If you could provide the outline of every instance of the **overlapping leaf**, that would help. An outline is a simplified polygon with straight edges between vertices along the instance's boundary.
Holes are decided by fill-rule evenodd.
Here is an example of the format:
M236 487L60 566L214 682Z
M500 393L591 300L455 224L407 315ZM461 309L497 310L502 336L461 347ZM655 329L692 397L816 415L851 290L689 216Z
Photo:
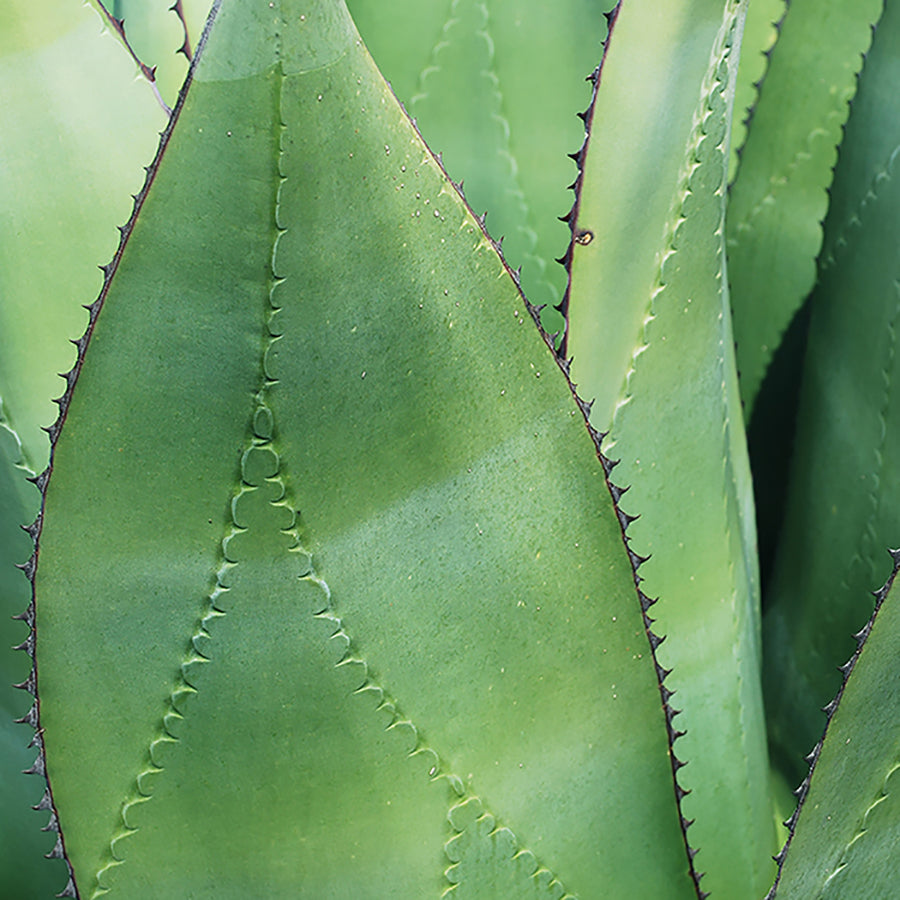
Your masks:
M35 519L37 491L24 481L23 461L37 472L46 464L50 444L39 428L52 422L57 410L50 401L66 387L56 374L69 368L76 352L68 341L83 332L86 317L81 305L99 290L102 278L96 264L108 259L131 202L128 194L141 184L141 165L150 160L164 117L145 84L134 83L134 68L92 10L78 3L30 4L11 0L0 7L0 82L5 109L0 144L0 396L22 442L4 425L0 425L2 494L0 557L3 712L0 782L3 786L0 881L15 898L43 897L66 883L59 866L41 857L53 847L54 838L40 832L49 814L30 811L45 789L37 778L26 779L19 773L33 763L37 750L27 749L28 729L11 721L29 711L27 697L9 686L26 678L29 660L9 649L26 639L27 628L9 619L27 608L27 582L15 566L28 558L27 535L19 528Z
M900 551L891 551L895 567L886 585L876 594L876 612L856 637L859 646L842 670L846 680L828 709L829 719L823 740L813 751L811 773L800 789L800 806L791 821L791 837L781 856L779 878L768 897L789 900L815 896L828 900L852 896L889 897L894 891L900 871L896 851L900 818L898 807L898 772L900 768L896 731L900 707L895 649L900 635L900 606L894 586L900 560Z
M57 412L50 399L59 396L64 386L57 375L70 367L76 351L67 341L82 334L87 318L81 306L98 293L103 277L96 267L110 257L118 239L116 225L127 219L132 193L141 185L141 166L149 162L166 118L145 83L134 80L134 66L110 35L102 35L101 21L92 10L77 3L60 3L37 10L33 3L5 2L0 25L0 76L3 86L5 113L0 148L4 163L0 171L0 296L0 393L30 465L39 471L46 463L49 445L40 428L52 422Z
M522 289L535 305L549 305L542 317L549 331L559 331L562 322L551 307L561 303L567 276L555 260L564 255L569 232L559 219L571 204L570 185L577 171L568 156L580 145L584 132L576 114L584 110L591 94L587 78L599 62L607 23L603 14L616 5L610 0L569 0L553 4L471 0L426 4L408 0L354 0L349 6L376 61L417 123L426 141L441 157L451 178L464 181L466 199L477 213L488 212L486 227L495 240L503 239L503 252L512 267L522 267Z
M672 667L679 727L688 730L678 752L690 763L678 777L693 793L685 801L686 814L697 822L690 831L705 889L731 897L758 896L772 879L767 857L774 842L759 673L758 598L752 497L734 363L722 238L728 142L743 5L702 2L670 4L651 24L625 3L616 20L600 77L578 204L569 306L568 350L572 356L572 377L586 398L596 397L590 419L608 435L609 454L622 460L614 477L630 489L622 504L639 518L629 529L633 551L649 560L640 570L647 595L662 598L653 611L667 640L659 656Z
M764 374L788 324L813 287L822 235L821 223L828 208L827 190L859 70L884 0L851 3L793 2L781 22L779 37L771 55L736 178L731 187L727 225L728 261L742 397L750 415Z
M31 698L12 686L28 681L31 663L25 653L15 653L6 645L0 657L0 714L3 718L0 735L0 807L3 811L0 821L0 896L30 900L53 895L66 883L65 867L59 862L48 863L42 856L51 851L56 837L39 831L47 822L47 812L35 813L30 808L40 803L45 786L39 778L25 778L21 773L32 766L37 754L28 744L30 737L26 726L14 722L28 713ZM7 645L26 641L29 635L28 626L10 620L24 611L29 601L29 586L25 576L16 566L25 563L31 552L30 540L18 524L33 519L40 504L37 488L26 481L27 472L22 468L20 446L17 438L3 420L0 408L0 616L4 622L3 639Z
M778 35L778 26L787 8L787 0L755 0L747 9L742 38L740 59L735 87L735 94L730 148L729 181L733 180L737 170L739 158L759 95L759 90L766 74L769 58Z
M800 401L800 419L784 528L772 581L770 605L765 623L769 656L766 665L773 741L784 755L783 765L797 773L801 758L819 737L824 719L820 709L834 695L840 680L834 668L851 654L851 634L860 628L871 608L864 598L885 578L884 548L900 542L897 455L900 402L895 386L900 358L896 346L900 298L897 261L900 244L900 185L895 168L900 142L894 85L897 77L896 43L900 18L892 5L885 12L866 62L842 147L833 190L834 199L825 224L825 251L819 269L819 282L812 298L810 334Z

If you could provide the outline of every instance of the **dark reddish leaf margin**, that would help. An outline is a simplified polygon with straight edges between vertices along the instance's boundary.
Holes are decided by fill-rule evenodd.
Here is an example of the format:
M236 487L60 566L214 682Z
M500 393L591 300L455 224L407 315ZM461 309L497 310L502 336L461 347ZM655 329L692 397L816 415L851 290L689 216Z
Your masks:
M556 308L564 317L564 328L557 352L560 358L565 360L567 348L568 328L568 311L570 299L572 277L571 268L575 244L585 242L590 239L587 234L577 228L577 221L580 208L584 169L584 164L588 151L593 128L595 107L603 69L623 0L619 0L611 10L603 14L607 21L607 33L600 62L590 75L585 79L592 83L592 94L590 102L586 110L578 115L584 125L584 138L579 150L568 156L577 164L577 174L573 183L567 188L575 193L572 207L560 220L568 225L570 232L570 240L565 255L555 260L565 268L567 275L567 285L562 299ZM567 370L572 360L568 360L564 363Z
M888 551L893 561L893 569L888 579L880 589L874 592L875 606L870 618L860 631L853 635L857 645L850 659L838 668L843 678L842 683L836 695L823 709L826 715L826 722L822 736L813 749L805 758L809 766L809 772L801 784L794 792L798 799L797 805L791 817L784 823L789 832L784 845L780 851L774 858L778 866L775 880L764 900L775 900L783 869L810 787L811 780L814 774L830 725L843 697L848 681L854 670L884 601L889 593L900 568L900 549L892 549Z
M168 124L160 136L160 142L152 163L145 167L145 181L140 191L133 196L133 210L126 224L118 227L120 235L119 243L111 261L100 267L104 275L102 288L96 300L84 307L90 315L84 335L72 342L77 349L77 358L71 369L62 376L67 384L63 395L54 401L60 409L55 422L44 429L49 436L51 445L48 465L41 473L28 479L41 491L41 506L34 522L23 528L33 541L34 549L28 561L19 566L31 584L31 599L26 610L15 618L26 622L30 629L28 638L16 648L27 652L32 662L32 668L27 680L15 686L34 696L34 702L28 713L16 722L30 725L35 731L31 744L38 752L34 764L24 773L41 775L45 783L44 794L35 809L48 811L51 817L43 830L57 832L57 840L47 858L64 858L68 872L68 882L58 897L80 898L73 871L65 850L65 841L47 772L45 751L40 720L40 707L36 653L35 575L39 556L39 546L47 488L52 470L53 458L60 431L66 418L73 391L84 362L85 352L135 223L153 182L192 83L197 62L222 0L214 0L206 25ZM111 16L101 7L108 20L127 46L123 24ZM153 83L153 73L131 53L144 75Z
M49 811L51 817L45 829L59 835L49 857L65 859L69 880L58 897L80 898L72 867L65 853L65 842L46 769L46 759L41 727L36 655L35 580L47 487L52 471L54 453L93 331L126 247L176 125L222 0L214 0L203 33L191 58L187 75L151 165L145 167L145 181L140 191L133 196L133 210L125 226L119 226L120 241L110 263L100 266L105 278L97 300L85 306L90 318L83 336L71 342L77 347L77 358L71 369L63 375L67 386L62 396L54 401L60 409L56 421L45 429L51 441L49 464L40 474L29 479L42 491L41 507L33 524L23 527L35 544L30 560L20 566L31 584L31 600L25 612L15 617L28 623L30 634L18 648L27 652L33 662L30 675L19 687L33 695L35 704L20 721L36 730L31 745L38 749L37 759L26 774L40 774L45 780L45 792L36 809ZM429 149L413 118L409 118L418 136L480 226L485 238L492 244L514 284L525 307L564 376L596 451L620 526L624 548L628 556L645 632L656 671L661 704L665 720L674 792L688 868L698 900L710 896L699 886L702 876L693 865L697 850L690 846L688 830L693 822L683 815L682 800L688 792L678 782L678 772L685 764L675 753L674 743L686 733L675 728L674 718L681 713L669 703L674 693L664 685L671 671L660 664L655 651L666 637L655 634L649 610L660 598L650 599L642 590L638 568L650 557L641 557L629 547L628 526L639 517L624 512L618 503L627 490L614 484L610 475L619 461L608 458L600 448L606 435L589 424L590 404L582 400L569 376L570 361L565 360L565 336L558 352L553 337L542 328L540 320L541 308L531 304L520 288L520 271L511 269L503 256L501 241L495 241L487 232L484 215L476 216L466 201L462 183L453 182L443 167L441 157ZM609 23L601 61L588 78L594 87L588 109L579 115L585 125L585 138L578 152L569 156L578 164L578 174L570 189L576 193L572 209L560 219L570 225L571 239L566 254L558 261L570 272L574 244L580 240L575 227L579 205L584 162L589 144L596 99L604 63L623 0L619 0L612 10L603 14ZM154 76L128 47L123 24L100 6L149 82L154 83ZM566 315L569 291L568 287L558 310ZM178 52L191 55L185 25L185 44ZM184 23L179 0L171 7Z

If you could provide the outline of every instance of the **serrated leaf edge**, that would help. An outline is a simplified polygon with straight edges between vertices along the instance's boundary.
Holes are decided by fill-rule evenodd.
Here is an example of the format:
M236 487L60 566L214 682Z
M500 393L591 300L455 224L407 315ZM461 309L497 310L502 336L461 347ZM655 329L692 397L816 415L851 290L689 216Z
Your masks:
M594 114L604 66L611 44L615 27L623 0L618 0L613 8L603 14L607 22L607 36L603 43L603 49L598 66L585 78L592 83L592 95L588 106L584 112L578 114L584 125L584 137L580 148L569 156L577 165L577 176L569 188L574 194L573 204L565 215L559 219L568 225L570 232L570 239L565 254L555 261L564 266L567 276L567 283L562 300L556 308L563 317L564 326L557 352L560 358L565 360L567 354L569 322L568 312L572 285L572 266L575 244L586 242L590 233L579 229L577 223L580 209L585 160L589 149L594 123ZM572 360L567 360L565 364L567 373Z
M849 660L837 669L842 673L842 683L835 696L823 709L826 714L826 722L822 736L806 758L809 765L809 770L804 780L794 792L798 799L796 809L784 824L788 829L788 836L783 847L774 858L778 868L775 880L764 900L775 900L783 870L811 784L822 749L832 721L839 707L849 680L863 651L879 612L892 587L900 568L900 549L890 549L889 553L893 563L893 570L885 583L878 591L874 592L875 604L872 614L862 629L853 636L857 645Z
M76 360L69 371L61 375L67 383L63 395L54 400L58 408L57 419L45 429L50 439L50 453L48 465L42 472L29 478L38 488L41 494L40 508L34 522L24 528L34 542L34 549L30 557L21 567L30 583L31 599L25 611L16 617L26 622L30 630L28 638L20 646L28 652L32 662L32 669L27 679L19 686L33 695L35 699L33 707L21 721L35 728L34 744L38 749L37 759L27 774L39 774L44 778L46 785L45 793L38 807L52 812L48 828L58 833L57 841L49 857L64 859L68 873L68 882L58 897L80 898L71 863L66 853L64 836L55 804L47 770L47 762L40 721L39 679L36 657L37 635L35 603L35 574L38 563L47 487L52 472L54 452L84 360L86 350L110 286L133 228L153 181L186 98L195 70L195 60L191 65L168 124L161 134L158 149L151 164L145 167L145 181L140 191L134 195L132 212L126 224L119 227L119 242L110 263L100 266L103 276L103 284L97 298L85 307L90 316L83 336L72 341L77 351ZM215 0L198 49L204 44L222 0Z
M749 137L753 119L757 108L764 83L768 74L772 56L780 38L783 26L790 7L790 0L781 0L783 7L782 15L770 24L775 29L775 37L770 46L757 52L764 58L763 70L759 78L751 84L755 92L752 102L744 111L744 117L741 122L744 129L744 138L740 145L735 148L737 163L732 180L728 187L729 191L739 175L742 158L745 146Z

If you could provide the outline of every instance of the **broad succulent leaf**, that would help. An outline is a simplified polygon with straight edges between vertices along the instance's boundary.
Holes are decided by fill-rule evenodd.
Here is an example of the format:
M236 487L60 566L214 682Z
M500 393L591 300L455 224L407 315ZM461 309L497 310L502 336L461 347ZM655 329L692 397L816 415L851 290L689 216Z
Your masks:
M672 719L646 616L602 457L565 378L503 261L379 76L341 3L223 3L108 273L63 410L45 502L35 587L37 672L46 767L81 895L245 897L253 893L315 896L561 897L564 893L696 898L672 773Z
M816 261L822 242L822 221L828 208L828 189L858 73L871 40L872 27L882 13L883 0L825 4L811 0L793 0L780 25L778 41L773 47L735 182L731 186L727 225L728 261L741 392L749 416L752 411L760 384L783 334L816 281Z
M633 6L623 3L614 22L599 77L573 226L567 343L573 379L586 400L594 399L590 421L607 435L606 452L622 461L615 473L616 482L630 489L622 506L641 517L629 527L630 548L648 561L639 569L647 596L662 598L653 613L667 639L659 652L663 664L675 670L669 685L677 691L678 727L688 731L678 751L691 764L678 775L682 786L692 791L683 808L695 823L690 832L705 890L734 898L760 896L771 882L774 837L759 669L760 660L758 590L752 496L736 376L724 262L723 219L733 88L744 9L742 3L672 3L650 22Z
M503 240L503 254L513 268L521 267L522 288L533 304L548 307L541 316L549 332L561 330L563 322L553 308L562 302L567 273L556 262L565 252L570 232L560 220L572 202L568 189L577 172L569 157L582 141L583 129L578 117L590 100L589 76L600 60L612 0L570 0L554 3L466 0L425 4L409 0L355 0L349 5L362 35L379 66L453 179L464 182L466 201L478 213L487 212L486 227L495 240Z
M823 739L812 752L810 773L799 790L799 807L790 821L791 835L782 855L778 880L767 898L789 900L814 897L832 900L848 897L889 897L895 892L900 866L896 851L900 828L900 808L898 804L900 762L897 746L897 722L900 717L900 686L897 675L896 649L900 635L900 605L894 585L900 562L900 551L891 551L895 567L887 583L876 595L876 608L866 626L856 635L857 649L842 670L844 682L828 709L828 720Z
M788 770L798 772L800 760L818 738L824 721L820 710L840 685L835 666L850 655L853 634L869 616L868 592L885 578L883 548L896 543L900 530L898 514L900 397L894 387L900 361L896 346L900 298L897 287L900 240L900 181L895 170L900 137L894 88L898 74L895 46L900 32L900 13L890 4L877 28L846 129L832 191L834 198L825 226L825 253L819 263L819 281L811 300L811 324L800 399L799 423L784 527L773 574L765 625L768 653L765 668L773 739Z

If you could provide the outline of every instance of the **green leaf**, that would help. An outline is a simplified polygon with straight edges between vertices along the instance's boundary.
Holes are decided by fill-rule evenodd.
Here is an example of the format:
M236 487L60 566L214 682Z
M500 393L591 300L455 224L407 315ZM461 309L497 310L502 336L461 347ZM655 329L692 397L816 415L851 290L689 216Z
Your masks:
M0 78L6 108L0 140L0 210L0 394L22 443L27 462L37 472L46 465L49 446L41 427L51 424L57 412L51 402L65 387L56 374L70 368L75 352L68 340L82 334L86 315L80 305L95 299L103 280L97 266L110 261L119 237L115 227L127 218L131 203L129 194L141 185L141 165L149 161L165 118L147 83L135 80L135 67L111 34L101 34L101 20L92 9L71 1L37 6L25 0L8 0L0 11Z
M895 648L900 637L900 605L893 587L900 564L900 551L891 551L895 567L885 587L878 592L875 614L857 637L859 646L844 669L846 679L832 705L823 741L815 748L810 775L801 788L799 808L791 822L792 833L785 849L778 881L769 896L786 900L814 897L830 900L852 896L889 897L894 891L900 871L896 853L898 835L898 783L897 722L900 710Z
M14 652L10 646L25 642L29 635L28 625L10 620L24 613L30 602L30 587L24 573L16 567L25 563L33 551L30 538L20 526L34 520L40 500L37 488L26 481L27 472L21 465L21 449L17 438L4 420L0 406L0 619L3 623L3 645L0 655L0 804L4 814L0 817L0 896L23 900L35 900L56 894L65 885L66 875L63 863L42 858L53 848L55 837L40 830L47 824L48 812L35 813L31 808L39 803L46 787L42 779L36 776L24 777L21 773L32 766L39 752L28 744L31 736L27 727L14 721L28 714L33 699L24 691L15 689L12 685L26 683L32 664L25 652Z
M647 596L661 598L653 613L667 641L659 651L662 664L674 670L671 682L687 735L678 745L679 756L690 763L678 780L693 792L684 802L685 815L697 821L690 831L705 889L729 897L757 897L772 881L769 857L774 840L760 680L758 585L752 495L734 363L722 236L730 122L743 4L713 2L672 3L650 22L624 3L615 22L600 76L580 194L572 261L568 339L572 376L584 398L596 398L590 420L607 435L606 452L622 459L614 477L630 490L622 505L640 518L627 531L635 554L650 559L639 569Z
M778 26L784 15L788 4L787 0L755 0L748 6L741 43L741 53L735 88L729 167L729 182L733 182L739 163L739 159L747 134L747 127L752 118L759 95L759 89L765 78L771 53L778 36Z
M583 140L583 127L578 117L590 100L588 77L599 62L607 26L604 13L616 5L608 0L568 0L551 5L504 0L457 0L446 4L357 0L349 6L375 59L434 150L439 151L450 177L463 182L468 203L478 213L487 211L486 226L495 240L503 240L503 254L513 268L521 267L522 288L532 303L549 307L542 317L549 332L561 330L563 321L551 308L560 304L566 287L566 273L555 261L564 255L570 232L560 219L572 204L569 188L577 173L569 157Z
M885 579L883 547L898 543L900 407L895 382L900 375L897 337L899 306L897 253L900 246L900 183L895 170L900 140L895 92L898 65L895 51L900 15L888 7L876 32L847 126L833 188L834 201L825 224L827 254L820 261L819 281L811 300L811 324L800 399L799 422L784 526L773 573L765 627L769 651L766 672L772 739L789 771L798 772L801 758L819 737L824 721L820 709L833 696L840 682L835 668L852 650L851 636L872 611L867 592Z
M459 884L454 893L483 897L501 883L536 897L603 890L618 896L696 897L684 851L657 670L601 458L551 350L536 331L508 269L381 80L341 4L223 5L126 242L92 317L91 339L76 386L63 403L65 427L54 451L36 579L38 679L48 771L82 897L113 890L128 896L423 896Z
M175 7L167 0L105 0L105 5L111 15L122 21L128 44L143 64L150 68L163 101L171 108L175 104L178 92L185 78L192 47L190 36L186 34L184 23L175 12Z
M871 39L872 27L882 12L883 0L848 3L795 2L782 21L779 38L773 49L731 191L727 221L728 264L742 395L749 417L763 377L786 328L812 288L816 277L816 259L822 243L821 223L829 206L827 191L859 69Z
M9 685L26 681L30 664L25 653L10 650L28 637L28 627L10 618L25 613L30 598L26 578L15 566L28 560L32 548L21 526L33 523L40 500L36 489L25 481L26 465L37 472L46 465L50 443L39 427L51 423L57 410L49 401L66 387L56 374L70 367L75 351L67 341L84 330L85 314L80 305L95 296L102 280L96 264L109 260L119 236L114 227L125 219L130 203L128 192L140 184L140 164L148 159L164 119L147 86L134 83L134 67L91 10L76 3L31 4L11 0L0 7L0 84L4 100L4 125L0 141L0 283L0 393L7 406L0 427L0 624L0 664L4 717L0 750L3 834L0 838L0 879L4 896L20 899L52 896L66 885L64 864L42 859L53 848L55 837L41 831L49 814L29 809L40 802L45 788L40 777L23 777L21 771L32 766L39 750L28 747L28 728L11 720L27 715L30 699Z

